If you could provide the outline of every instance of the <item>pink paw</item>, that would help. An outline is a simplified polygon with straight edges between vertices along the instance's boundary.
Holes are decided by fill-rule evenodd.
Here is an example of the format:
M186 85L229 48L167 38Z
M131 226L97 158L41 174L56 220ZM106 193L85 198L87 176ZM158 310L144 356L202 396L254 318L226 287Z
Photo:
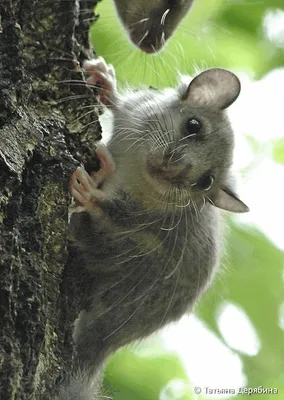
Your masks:
M94 203L101 201L105 197L102 191L98 189L96 183L86 171L83 167L78 167L74 172L71 178L70 185L70 192L76 203L76 204L87 208L91 208Z
M117 93L115 71L111 64L106 64L105 60L101 56L96 59L88 60L84 61L83 66L84 69L89 76L87 83L94 86L98 86L100 101L108 107L115 108L117 103Z
M99 143L96 148L96 153L100 162L100 166L101 164L100 170L97 172L92 172L91 174L92 178L96 180L97 183L101 183L105 178L105 177L109 176L113 174L115 170L115 164L111 154L107 148L106 146L101 143Z
M102 144L98 144L96 149L96 153L99 159L101 164L101 169L97 172L92 172L90 176L84 168L85 167L78 167L74 172L71 178L70 183L70 192L75 201L76 205L85 208L90 208L104 199L106 195L103 190L97 188L104 180L108 176L114 173L115 169L115 165L112 157L110 153L106 147Z

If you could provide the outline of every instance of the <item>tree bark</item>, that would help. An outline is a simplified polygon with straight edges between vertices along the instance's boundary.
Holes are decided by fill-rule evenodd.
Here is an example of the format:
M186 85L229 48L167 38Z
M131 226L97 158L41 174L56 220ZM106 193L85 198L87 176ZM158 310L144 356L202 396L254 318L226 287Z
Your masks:
M0 399L51 399L55 383L60 379L61 373L73 360L72 328L75 317L80 309L80 273L68 261L67 242L68 208L70 201L68 182L72 172L80 162L92 159L95 140L100 139L100 126L98 122L99 109L94 92L85 85L79 62L92 55L89 44L88 31L96 1L62 0L1 0L0 5L0 212L0 261L1 265L0 284Z

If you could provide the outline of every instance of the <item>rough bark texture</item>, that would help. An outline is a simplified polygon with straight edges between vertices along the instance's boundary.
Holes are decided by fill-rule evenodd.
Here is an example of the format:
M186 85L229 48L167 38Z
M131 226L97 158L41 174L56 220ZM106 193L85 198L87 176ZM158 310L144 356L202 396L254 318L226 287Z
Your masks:
M0 7L0 224L0 261L1 265L0 282L0 400L53 398L52 387L66 364L70 363L73 355L72 338L72 324L80 306L80 271L74 270L68 260L66 247L69 197L68 192L68 180L77 163L92 156L93 142L100 137L100 128L97 119L99 108L95 105L93 113L91 106L97 103L93 91L81 84L83 77L79 62L90 55L88 36L89 21L84 22L93 15L92 10L97 1L61 0L0 0ZM78 80L77 84L65 81Z

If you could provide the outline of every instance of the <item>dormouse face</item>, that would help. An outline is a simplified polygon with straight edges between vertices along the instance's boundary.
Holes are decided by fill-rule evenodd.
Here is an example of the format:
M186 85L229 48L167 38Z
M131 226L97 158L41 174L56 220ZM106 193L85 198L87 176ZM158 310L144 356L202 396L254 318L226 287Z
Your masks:
M118 14L132 42L143 51L147 53L155 53L162 49L166 42L174 32L178 25L191 7L193 0L115 0L115 2Z
M230 72L222 69L211 69L200 74L189 83L182 83L178 90L161 93L156 91L148 92L135 98L136 103L130 100L129 111L129 122L125 121L122 134L124 143L127 149L123 157L137 161L138 168L145 171L145 175L153 185L153 191L181 193L183 198L193 199L197 204L208 201L221 208L236 212L243 212L248 210L234 192L229 179L229 173L233 158L234 138L233 132L226 114L226 110L236 99L240 92L240 83L237 77Z
M230 124L227 117L224 112L215 110L208 110L202 107L191 107L190 105L178 102L171 106L173 110L168 107L165 113L160 112L160 115L153 115L152 119L160 119L160 126L156 127L149 136L155 137L151 146L147 162L150 174L160 181L168 181L168 184L182 187L191 192L194 197L198 197L200 193L208 194L226 175L231 166L233 157L234 137Z

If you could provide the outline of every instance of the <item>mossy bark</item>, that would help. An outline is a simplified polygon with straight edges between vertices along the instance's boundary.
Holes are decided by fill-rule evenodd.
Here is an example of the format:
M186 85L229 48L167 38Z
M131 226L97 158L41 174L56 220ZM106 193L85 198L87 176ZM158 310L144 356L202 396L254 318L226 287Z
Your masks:
M74 269L68 261L67 242L68 210L70 199L68 192L68 181L77 164L92 156L93 142L100 138L100 127L97 120L99 108L93 91L85 85L79 62L92 55L88 39L89 18L93 16L93 9L97 1L61 0L1 0L0 5L0 206L0 364L0 400L53 398L52 388L66 365L71 363L73 355L72 336L72 324L80 306L80 271Z

